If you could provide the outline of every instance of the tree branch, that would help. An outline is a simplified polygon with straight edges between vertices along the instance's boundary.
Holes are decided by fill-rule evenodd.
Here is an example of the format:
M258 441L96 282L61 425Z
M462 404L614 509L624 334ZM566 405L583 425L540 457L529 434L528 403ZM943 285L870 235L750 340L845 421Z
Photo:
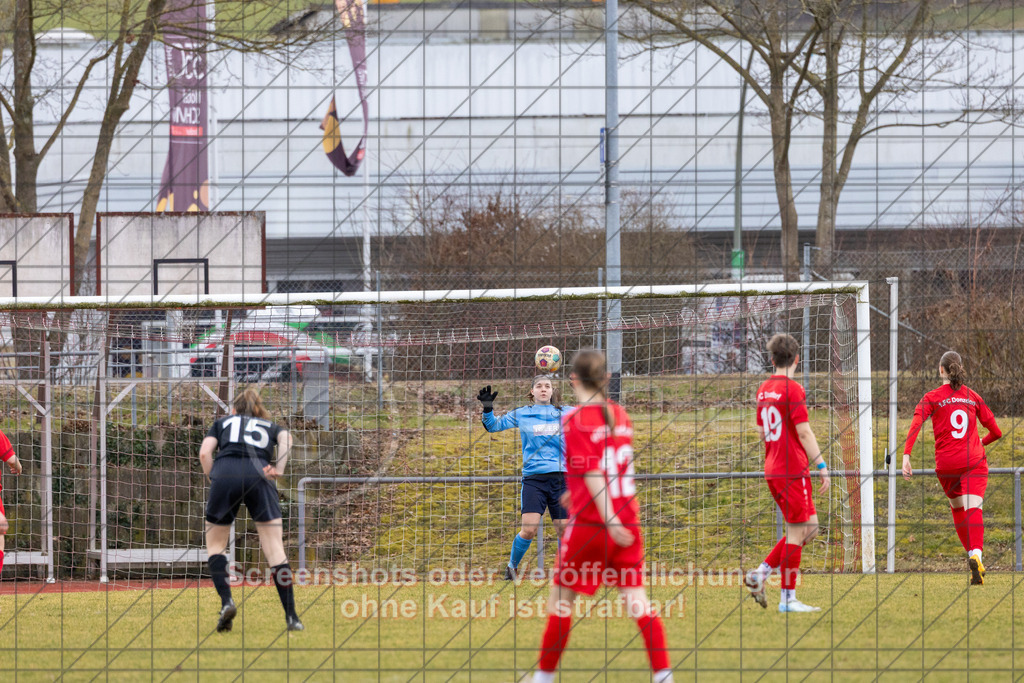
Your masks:
M803 83L805 76L810 71L809 67L817 40L816 34L806 52L804 68L798 71L798 79L792 90L789 98L786 103L786 142L788 147L792 132L792 119L796 106L796 102L801 93Z
M674 26L691 40L707 48L715 54L745 80L755 93L764 103L769 104L769 99L767 94L752 74L748 71L708 36L694 30L657 9L652 5L643 5L644 9L653 16ZM643 4L639 2L634 4Z
M85 70L78 83L71 99L68 105L56 125L52 133L39 151L37 156L41 158L46 154L58 138L63 130L75 107L94 67L100 63L106 61L114 50L114 44L111 44L102 54L90 60Z

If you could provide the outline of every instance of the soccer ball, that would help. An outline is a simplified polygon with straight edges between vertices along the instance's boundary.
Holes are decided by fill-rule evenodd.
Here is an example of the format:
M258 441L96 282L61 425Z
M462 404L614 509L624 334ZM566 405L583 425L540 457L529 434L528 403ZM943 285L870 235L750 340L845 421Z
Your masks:
M561 351L556 347L551 345L547 345L540 348L535 355L535 364L538 370L542 373L553 373L557 371L561 365L562 360Z

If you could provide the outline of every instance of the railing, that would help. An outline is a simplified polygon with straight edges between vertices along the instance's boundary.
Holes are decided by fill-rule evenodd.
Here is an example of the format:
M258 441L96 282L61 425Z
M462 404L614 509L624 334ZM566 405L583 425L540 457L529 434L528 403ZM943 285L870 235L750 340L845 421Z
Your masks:
M484 484L519 483L522 477L514 476L427 476L393 477L354 476L322 477L310 476L300 479L297 485L299 569L306 570L306 489L308 484L341 484L354 485L395 484L424 484L433 485L456 484ZM1014 529L1015 571L1022 571L1022 547L1024 540L1022 533L1021 479L1024 467L1018 468L989 468L989 475L1014 475ZM764 477L763 472L730 472L726 473L651 473L634 475L637 480L646 481L723 480L734 479L760 479ZM895 551L895 515L889 515L888 521L887 566L892 568ZM902 472L891 473L887 470L874 470L868 476L875 478L902 477ZM544 548L542 528L537 535L537 548L539 564L543 565ZM831 476L854 477L864 477L861 472L853 470L830 471ZM915 469L912 473L916 476L937 474L934 469Z

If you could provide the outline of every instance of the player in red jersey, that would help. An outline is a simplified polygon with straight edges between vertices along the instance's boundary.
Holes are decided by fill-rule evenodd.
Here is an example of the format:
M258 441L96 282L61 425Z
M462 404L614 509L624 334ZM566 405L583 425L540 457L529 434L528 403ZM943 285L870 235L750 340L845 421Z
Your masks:
M781 509L787 525L786 534L775 546L758 568L748 573L745 582L755 600L763 607L767 607L765 584L772 571L778 567L781 572L780 612L815 612L821 609L807 605L796 599L795 589L803 547L818 534L818 519L812 497L812 485L808 470L809 462L813 462L821 477L821 491L826 492L830 485L828 470L810 425L803 387L792 379L799 360L799 344L791 335L776 334L769 342L767 347L776 372L758 388L757 396L756 425L766 450L765 478L774 499Z
M917 406L905 445L902 470L905 479L910 480L913 473L910 459L914 443L925 420L931 418L935 437L935 469L941 485L949 500L956 532L968 556L972 585L984 584L985 568L981 561L984 536L983 501L988 481L988 466L984 447L1003 436L992 412L979 395L964 385L966 377L961 356L952 350L941 356L939 370L943 385L925 394ZM978 421L989 430L984 438L979 438Z
M0 432L0 460L6 462L11 472L16 475L20 475L22 471L22 465L19 460L10 441L6 435ZM6 518L2 498L0 498L0 571L2 571L4 559L5 541L5 536L9 528L8 522ZM2 491L2 486L0 486L0 491Z
M644 549L641 535L633 474L632 425L624 409L606 398L608 376L604 354L594 350L583 350L574 357L571 383L579 405L562 419L565 439L566 479L570 501L570 523L563 537L547 606L547 621L533 683L549 683L554 680L559 660L567 644L571 627L573 605L577 594L593 595L601 585L615 585L623 596L628 613L636 620L644 640L655 681L663 683L672 681L663 623L657 614L653 614L644 585Z

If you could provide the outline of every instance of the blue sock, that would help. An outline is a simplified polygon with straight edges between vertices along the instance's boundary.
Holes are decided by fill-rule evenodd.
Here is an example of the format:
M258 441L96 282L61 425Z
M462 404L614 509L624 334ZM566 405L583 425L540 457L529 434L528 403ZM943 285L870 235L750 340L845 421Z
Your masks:
M517 568L520 562L532 543L532 539L530 540L523 539L518 533L514 538L509 565L513 569Z

